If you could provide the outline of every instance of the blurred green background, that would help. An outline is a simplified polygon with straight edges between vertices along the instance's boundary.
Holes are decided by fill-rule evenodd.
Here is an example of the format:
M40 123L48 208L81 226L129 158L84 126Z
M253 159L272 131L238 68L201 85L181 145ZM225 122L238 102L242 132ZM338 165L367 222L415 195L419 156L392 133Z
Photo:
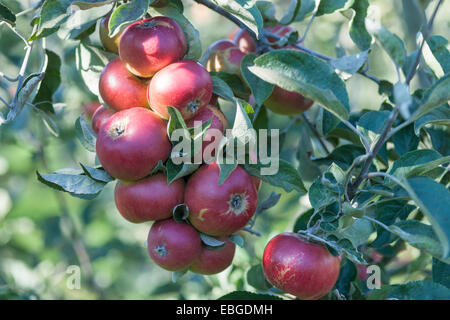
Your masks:
M87 104L97 98L89 93L75 67L75 53L76 41L62 39L55 34L46 40L48 49L57 52L62 60L62 83L55 97L58 103L56 122L59 127L59 137L52 136L31 108L26 108L15 122L0 127L0 299L20 298L65 299L214 299L234 290L254 290L247 282L245 275L250 267L259 263L265 245L269 239L280 232L291 231L296 218L310 207L307 196L300 197L294 191L289 194L264 184L259 195L263 201L273 190L282 194L281 202L258 218L255 229L262 233L261 238L242 232L246 248L238 248L232 267L218 275L205 277L189 273L175 283L171 282L171 273L156 267L147 255L145 245L150 223L135 225L123 220L114 206L113 193L114 184L110 184L95 200L89 201L77 199L55 191L38 182L35 171L52 172L61 168L78 167L79 161L92 166L95 162L93 154L87 152L76 139L74 123ZM415 48L415 36L424 18L415 5L427 1L401 0L371 0L371 16L380 19L383 24L405 41L409 53ZM336 46L341 46L350 54L358 51L348 36L348 20L339 13L316 18L305 42L306 46L328 55L335 55ZM227 37L236 28L233 24L207 8L185 0L185 14L199 30L204 50L214 41ZM24 55L24 44L4 25L0 25L0 66L2 73L16 75ZM352 111L378 108L382 101L375 84L363 77L356 75L347 82ZM376 45L370 56L370 72L380 78L395 81L397 76L387 55ZM281 155L296 164L295 151L299 142L299 126L295 125L288 133ZM449 21L450 5L448 1L443 4L434 26L434 33L448 37L450 29ZM66 271L69 265L81 265L81 290L68 289L66 284L69 275ZM411 273L408 267L391 279L391 283L422 279L425 275L426 269ZM404 265L420 254L410 248L395 260L392 269ZM17 21L18 29L25 35L31 34L30 15L23 15ZM16 13L30 7L31 1L8 0L7 5ZM41 62L39 43L33 50L29 72L37 71ZM0 95L8 101L15 89L3 80L0 84ZM270 115L271 127L283 128L289 120L285 117ZM289 4L289 0L274 1L277 7L277 17L281 17ZM231 124L234 117L233 107L222 102L223 109ZM308 21L292 25L302 34ZM321 156L320 146L313 155ZM312 118L317 110L316 106L310 112Z

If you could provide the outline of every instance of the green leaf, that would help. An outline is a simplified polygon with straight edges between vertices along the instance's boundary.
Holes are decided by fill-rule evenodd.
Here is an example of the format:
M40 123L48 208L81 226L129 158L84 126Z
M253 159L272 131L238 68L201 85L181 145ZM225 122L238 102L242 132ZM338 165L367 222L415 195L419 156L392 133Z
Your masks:
M103 189L106 184L92 179L88 176L83 174L61 173L43 174L36 172L39 181L54 189L67 192L73 196L85 199L92 199L98 195Z
M278 202L281 197L281 194L273 192L272 192L267 199L261 202L259 200L258 206L256 212L256 214L258 214L275 206Z
M115 178L111 177L102 167L96 168L85 165L81 163L80 164L81 166L86 175L88 175L90 178L99 182L107 183L115 180Z
M262 175L260 170L266 166L259 164L244 164L245 170L251 175L256 176L268 183L274 186L283 188L287 192L291 192L293 189L304 195L307 191L302 181L298 171L288 162L280 158L279 163L279 168L278 172L274 175Z
M338 200L338 196L337 192L333 189L325 185L321 182L321 178L317 178L310 187L309 192L309 200L311 205L314 209L318 210L332 204Z
M104 6L110 2L110 0L72 0L72 4L77 6L82 10L88 10L95 7L99 7Z
M276 50L265 54L255 59L255 65L248 69L262 79L290 91L298 92L307 97L319 103L326 109L342 120L347 120L349 116L349 107L348 96L344 82L339 77L332 69L329 64L313 56L297 50Z
M183 30L185 34L188 46L187 52L185 58L189 60L199 60L202 54L202 49L199 32L197 30L185 16L184 16L175 3L171 3L168 5L160 8L154 7L150 7L148 11L152 16L165 16L169 17L173 19L180 25Z
M392 142L393 142L395 147L395 151L401 156L412 150L416 150L419 144L419 139L414 133L414 125L409 125L400 130L401 131L396 132L392 138Z
M228 163L218 162L218 164L220 172L219 178L218 185L220 185L226 181L226 180L230 175L236 168L238 164L236 161L230 164Z
M201 233L200 232L200 237L203 243L208 246L211 247L217 248L222 247L226 244L225 243L224 241L221 241L211 236Z
M298 231L307 229L307 224L313 214L314 214L315 210L313 208L304 212L299 216L295 222L293 229L293 232L297 233ZM319 215L316 215L317 218L319 218ZM312 221L312 223L315 223L315 221Z
M445 286L450 289L450 264L445 263L435 258L433 258L432 263L432 272L433 282L438 283Z
M438 167L443 164L450 162L450 156L442 157L440 153L434 150L430 149L422 149L418 150L411 151L403 155L398 160L394 161L391 167L388 171L388 173L395 176L399 178L403 177L407 178L413 176L417 176L424 175L428 172Z
M433 35L428 39L426 43L429 49L434 57L440 65L444 73L450 73L450 52L448 48L448 40L441 36L437 35Z
M296 18L301 8L302 1L300 0L291 0L291 1L290 5L288 9L280 20L280 24L287 25L291 24Z
M445 76L441 78L437 81L429 88L425 91L421 106L416 110L412 116L413 120L417 119L445 103L447 103L450 99L450 74L446 74Z
M449 289L442 285L428 281L414 281L406 284L396 285L384 285L379 289L372 292L369 296L369 300L384 300L388 299L409 300L450 300L450 289Z
M261 14L262 18L265 23L268 22L277 23L276 16L275 17L276 12L274 4L270 1L258 0L260 1L256 1L256 5Z
M365 25L365 21L367 14L367 10L369 6L369 0L355 0L351 8L354 13L350 20L349 33L351 38L358 48L363 51L369 49L371 45L372 41L372 37L367 30Z
M349 56L344 56L339 58L335 58L331 59L329 63L333 68L341 71L343 75L344 79L348 79L352 75L359 71L368 59L368 50Z
M253 139L257 137L249 136L249 132L253 127L250 119L246 110L253 111L252 107L246 102L240 99L235 99L236 109L236 113L234 122L233 127L231 132L232 134L232 138L235 138L241 144L253 143L257 142Z
M16 17L11 10L2 3L0 1L0 21L4 21L10 24L10 25L14 25L16 21Z
M230 241L231 241L237 245L238 246L242 248L244 247L244 240L240 235L236 234L231 234L233 235L229 236Z
M257 104L257 105L261 106L266 99L270 96L273 90L274 85L267 82L254 75L248 68L253 65L257 55L252 53L247 55L242 59L241 66L241 70L242 76L247 84L250 88Z
M444 104L421 117L417 119L414 123L414 130L416 135L418 136L420 132L420 129L429 124L435 125L439 125L450 126L450 109L448 104Z
M96 150L96 135L93 131L90 125L86 120L82 114L76 121L75 124L76 133L77 137L82 145L86 149L91 152L95 152Z
M188 269L183 269L185 270L176 271L172 272L172 282L175 283L184 275L187 273Z
M366 220L362 219L355 218L353 224L348 227L343 229L339 231L341 236L351 241L354 247L358 247L366 243L370 236L374 231L370 222Z
M224 81L218 77L214 76L211 77L213 84L213 93L221 97L226 100L233 101L234 101L234 95L232 90L225 81Z
M167 110L170 117L167 126L167 133L169 137L171 137L174 130L180 129L184 129L186 132L186 138L188 135L188 129L186 124L180 112L175 108L171 106L168 106Z
M45 75L40 85L36 95L32 103L38 108L44 111L54 113L54 109L52 103L52 98L54 94L58 88L61 82L60 69L61 65L61 61L58 55L50 50L46 49L45 52L46 54L44 62Z
M106 65L109 61L112 56L107 53L101 49L92 45L86 41L80 41L80 43L76 49L76 65L77 69L80 73L85 84L90 91L94 94L98 96L99 94L99 87L98 85L101 73Z
M315 10L316 6L316 0L302 0L301 3L301 7L299 11L296 16L295 21L297 22L302 21Z
M450 191L444 186L427 177L415 177L403 182L406 190L410 196L426 216L431 223L442 245L442 256L444 259L449 257L450 253L450 220L448 217L448 211L450 207Z
M348 260L341 266L338 279L335 285L336 289L338 290L340 294L342 294L347 297L350 295L351 282L356 279L357 274L357 270L354 264Z
M357 123L357 127L368 140L372 148L376 144L385 125L391 113L387 111L371 111L366 113L361 117Z
M221 72L210 72L210 76L215 76L221 79L226 82L231 89L232 89L235 96L248 98L249 94L249 90L245 87L244 83L238 75L234 74L230 74L223 71L219 71Z
M283 300L283 299L279 297L274 295L264 294L258 294L246 291L235 291L230 293L229 293L219 298L218 300Z
M261 263L257 263L259 264L254 265L247 271L246 275L247 283L251 286L258 290L265 291L271 288L272 286L266 279L264 275L263 269Z
M200 165L201 164L191 164L187 163L179 164L174 164L171 157L170 156L166 163L167 179L167 180L169 184L174 181L181 178L189 175L196 171Z
M354 1L348 0L321 0L319 5L318 7L317 16L320 16L326 14L330 14L336 11L341 10L347 9L352 3Z
M119 33L125 26L138 20L144 16L149 6L149 0L135 0L119 5L113 12L110 17L108 28L109 28L109 36L113 37Z
M45 0L42 6L38 17L39 25L36 33L31 36L30 40L35 40L48 35L56 31L59 26L64 23L73 12L69 9L71 4L72 0Z
M377 22L367 19L366 20L366 27L369 32L373 35L383 48L388 54L397 66L401 67L405 64L406 60L406 51L405 46L402 40L396 35L392 33L383 26Z
M354 159L361 155L365 154L365 150L362 147L350 144L345 144L334 149L328 156L316 159L314 161L316 164L329 166L334 162L341 168L346 170L352 164Z
M211 0L211 2L217 5L237 18L251 30L253 31L258 39L262 31L263 25L263 20L261 14L256 5L255 1L241 0L236 0L232 1L226 0Z

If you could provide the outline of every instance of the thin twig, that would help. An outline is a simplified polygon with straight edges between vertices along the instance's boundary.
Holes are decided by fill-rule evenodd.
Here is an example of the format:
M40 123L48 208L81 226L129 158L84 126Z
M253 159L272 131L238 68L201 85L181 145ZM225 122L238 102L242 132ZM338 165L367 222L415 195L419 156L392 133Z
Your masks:
M412 67L409 71L408 75L406 77L406 81L405 79L406 84L409 84L416 72L417 67L419 64L423 47L428 38L431 33L431 29L438 10L443 1L444 0L439 0L426 27L421 44L417 53L416 58Z
M0 101L5 104L8 108L11 108L10 104L7 102L1 97L0 96Z
M251 234L255 235L259 237L261 236L261 233L252 229L248 227L244 227L243 229L242 227L242 230L250 233Z
M302 117L303 119L310 129L319 142L323 149L328 155L330 152L323 139L320 135L315 127L308 118L306 114L304 113L302 113Z
M313 21L315 19L318 10L316 9L312 15L308 23L303 35L302 36L298 41L298 43L300 43L304 41L309 31Z

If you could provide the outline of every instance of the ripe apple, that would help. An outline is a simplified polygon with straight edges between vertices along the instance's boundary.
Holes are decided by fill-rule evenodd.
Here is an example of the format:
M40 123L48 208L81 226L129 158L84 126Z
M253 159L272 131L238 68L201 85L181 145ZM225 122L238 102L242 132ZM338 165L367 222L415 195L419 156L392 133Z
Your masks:
M301 113L307 110L312 106L313 102L312 100L306 98L302 95L300 93L288 91L279 87L275 85L272 94L264 101L264 105L271 110L276 113L286 115L292 115Z
M209 48L209 57L206 66L208 71L212 71L216 72L223 71L232 74L241 75L241 71L240 67L242 59L245 55L236 45L233 41L227 40L219 40L212 44Z
M162 220L172 217L172 210L177 205L183 203L184 193L184 179L178 179L169 184L167 182L167 176L162 173L158 173L151 176L135 182L118 181L115 188L115 203L118 210L123 217L127 220L134 223L139 223L147 221Z
M199 111L194 117L185 122L188 128L193 128L207 121L211 118L211 125L204 137L204 140L202 144L202 154L204 162L211 162L215 155L215 152L206 152L208 153L205 158L205 150L208 146L208 151L216 150L220 143L220 141L214 134L212 129L216 129L223 133L228 128L228 124L227 120L225 116L219 108L211 105L209 105Z
M255 41L248 31L244 29L240 29L235 35L233 39L233 40L241 51L245 54L252 53L257 51L257 46Z
M204 245L200 255L190 267L190 271L201 274L208 275L216 274L221 272L230 266L233 260L235 252L236 245L227 237L219 237L218 240L226 243L221 248L211 248Z
M200 256L202 249L202 243L198 232L191 226L184 222L179 223L172 219L155 222L152 226L148 235L147 242L147 246L148 252L152 260L161 267L170 271L179 271L187 268Z
M123 32L119 32L119 33L112 37L109 36L109 25L110 15L107 15L101 19L99 29L99 34L101 42L104 48L108 51L117 54L119 53L119 47L118 49L120 38Z
M96 150L98 158L104 169L113 177L124 180L138 180L147 177L160 160L164 162L169 156L171 148L171 144L167 136L166 129L166 125L158 116L148 109L144 108L131 108L115 113L105 124L101 126L97 137L96 146Z
M257 193L256 188L251 177L242 167L238 166L222 184L218 186L219 176L219 168L216 162L202 165L189 179L186 186L185 197L185 202L190 211L189 218L192 225L198 230L206 234L214 236L225 236L231 234L245 226L254 214L257 206Z
M172 63L181 60L186 53L187 49L187 44L184 32L178 23L169 17L158 16L136 22L127 27L123 33L119 45L119 53L120 57L129 71L138 76L146 78L151 77L158 71Z
M211 98L213 86L211 76L203 66L196 62L188 60L173 63L156 73L152 79L148 88L148 100L151 107L161 118L166 119L170 118L166 107L171 106L177 108L185 120L192 118L203 108L207 105Z
M280 234L271 239L266 246L263 255L263 269L265 276L270 283L276 287L301 299L308 300L315 300L321 298L332 289L338 278L340 267L340 259L332 255L324 245L306 241L297 234L288 232Z
M107 120L116 112L111 109L107 108L102 105L100 105L100 107L96 109L96 110L93 115L92 120L92 128L96 134L99 130L102 125L107 122Z
M102 98L109 107L118 111L135 107L148 107L147 94L147 81L140 79L129 72L118 57L108 63L100 76L99 87L99 91Z

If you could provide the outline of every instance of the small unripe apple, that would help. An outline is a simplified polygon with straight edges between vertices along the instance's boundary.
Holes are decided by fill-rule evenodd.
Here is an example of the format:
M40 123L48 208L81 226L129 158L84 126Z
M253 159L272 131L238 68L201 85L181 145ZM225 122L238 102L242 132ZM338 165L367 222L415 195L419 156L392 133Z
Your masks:
M190 267L190 271L197 273L206 275L210 275L219 273L223 271L230 266L233 260L235 252L236 245L227 237L219 237L218 240L226 243L221 248L212 248L205 246L202 247L202 250L200 255Z
M171 144L167 136L166 129L166 124L158 116L148 109L144 108L132 108L118 112L111 116L107 122L101 126L97 137L96 146L96 150L98 158L104 169L112 176L118 179L135 181L148 176L159 161L165 162L169 156L171 148Z
M211 157L205 158L204 150L208 147L208 150L214 150L220 145L220 140L213 134L212 129L216 129L223 133L228 128L228 124L227 120L225 116L219 108L211 105L209 105L199 111L194 117L185 122L188 128L193 128L200 123L201 124L211 119L211 124L209 128L205 134L203 143L202 144L202 154L204 162L209 162L215 155L215 151L210 155Z
M109 25L110 15L107 15L101 19L99 29L99 34L101 42L104 48L108 51L117 54L119 53L119 44L120 38L123 32L119 32L119 33L112 37L109 36Z
M147 250L152 260L161 267L170 271L180 271L186 269L200 256L202 249L202 243L198 232L191 226L184 222L179 223L171 219L155 222L152 226L148 235L147 242Z
M248 31L244 29L240 29L235 35L233 39L233 40L241 51L245 54L252 53L257 51L257 46L255 41Z
M188 60L173 63L156 73L152 79L148 88L148 100L151 107L162 119L169 119L169 114L166 107L170 106L175 107L181 114L185 120L191 119L203 108L207 105L211 98L213 87L211 76L203 66L196 62Z
M118 111L136 107L148 107L147 94L147 81L141 79L131 74L121 61L120 58L116 58L108 63L101 75L99 83L99 91L102 98L109 107Z
M137 76L146 78L151 77L158 71L172 63L181 60L187 52L187 44L184 32L178 23L171 18L160 16L155 17L139 21L132 24L126 28L121 37L119 45L119 55L128 70Z
M135 182L118 181L115 188L115 203L118 210L123 217L127 220L134 223L139 223L147 221L162 220L172 217L173 208L179 204L183 203L184 193L184 179L178 179L168 184L166 175L162 173L158 173Z
M218 185L220 172L216 162L202 165L189 179L186 186L185 197L185 202L190 211L188 218L192 225L198 230L206 234L214 236L224 236L229 235L239 230L247 224L254 214L257 206L258 197L255 185L251 177L242 167L238 166L236 168L222 184Z
M340 259L332 255L324 245L307 241L295 233L286 232L278 235L271 239L266 246L263 255L263 271L266 278L270 283L276 287L301 299L308 300L315 300L321 298L331 290L335 284L338 278L340 269Z
M241 71L240 67L242 59L245 55L236 45L235 43L229 40L219 40L212 44L208 49L210 54L209 58L206 65L208 71L212 71L216 72L223 71L232 74L241 75Z
M100 105L100 106L94 113L92 119L92 128L96 134L99 130L102 125L107 122L107 120L116 112L111 109L107 108L102 105Z

